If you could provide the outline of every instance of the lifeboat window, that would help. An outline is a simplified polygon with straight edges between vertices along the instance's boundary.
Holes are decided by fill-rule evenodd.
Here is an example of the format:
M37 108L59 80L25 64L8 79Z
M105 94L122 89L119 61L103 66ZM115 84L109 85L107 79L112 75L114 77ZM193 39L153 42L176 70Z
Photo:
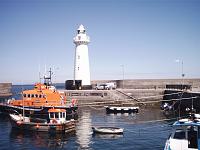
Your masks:
M50 114L50 118L54 118L54 113L51 112Z
M28 98L30 98L30 94L28 94Z
M26 97L26 94L23 94L23 97Z
M55 118L59 118L59 114L57 113L55 113Z
M35 97L38 98L38 94L35 94Z
M174 135L174 139L185 139L185 131L183 130L178 129L178 131L177 129Z
M34 94L32 94L31 97L34 98Z
M42 95L40 93L39 98L42 98Z
M65 113L63 113L63 118L65 118Z
M62 113L61 111L60 114L60 118L63 118Z

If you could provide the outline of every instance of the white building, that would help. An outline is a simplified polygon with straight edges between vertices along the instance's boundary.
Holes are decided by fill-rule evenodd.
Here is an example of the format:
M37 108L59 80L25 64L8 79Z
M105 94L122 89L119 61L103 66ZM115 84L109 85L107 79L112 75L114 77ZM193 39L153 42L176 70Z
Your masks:
M82 86L86 86L91 84L90 81L90 72L89 61L88 48L88 44L90 41L89 36L86 35L86 33L85 29L83 25L80 25L78 29L77 30L77 34L75 38L74 36L74 43L76 44L75 51L74 69L74 80L81 80L82 84Z

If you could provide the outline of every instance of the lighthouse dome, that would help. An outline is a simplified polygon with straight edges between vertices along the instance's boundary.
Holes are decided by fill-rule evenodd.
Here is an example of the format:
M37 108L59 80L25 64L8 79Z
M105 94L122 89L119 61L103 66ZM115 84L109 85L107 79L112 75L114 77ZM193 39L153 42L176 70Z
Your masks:
M81 24L77 30L79 35L79 33L85 33L85 29L83 25Z

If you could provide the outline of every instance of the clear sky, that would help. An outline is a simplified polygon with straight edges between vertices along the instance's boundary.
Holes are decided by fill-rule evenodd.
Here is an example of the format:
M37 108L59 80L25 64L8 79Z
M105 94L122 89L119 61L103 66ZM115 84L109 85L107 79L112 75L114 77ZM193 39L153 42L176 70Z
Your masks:
M91 41L89 45L89 50L91 77L92 80L101 79L122 79L123 75L122 70L124 65L124 75L126 79L155 78L180 78L181 74L181 61L183 61L183 69L187 78L200 78L200 1L198 0L0 0L0 82L10 82L17 84L33 83L39 81L39 69L42 74L46 68L52 67L54 72L54 82L63 82L68 79L73 79L74 55L75 46L73 42L73 38L76 34L76 30L80 24L84 25L87 33L90 37ZM174 60L181 60L179 63Z

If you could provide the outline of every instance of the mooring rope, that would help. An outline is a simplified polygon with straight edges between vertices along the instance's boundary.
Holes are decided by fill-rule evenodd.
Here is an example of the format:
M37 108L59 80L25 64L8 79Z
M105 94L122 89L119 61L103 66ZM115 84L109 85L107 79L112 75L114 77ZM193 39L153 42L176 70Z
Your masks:
M159 124L161 125L156 125L145 127L138 128L134 130L135 129L127 129L126 127L125 131L126 131L134 133L140 133L141 131L144 132L144 130L148 130L148 129L161 127L162 128L170 126L168 125L170 124L165 125L167 124L163 125Z
M99 108L91 106L87 106L89 107L96 110L102 110L106 108L103 107Z
M146 101L134 102L129 99L120 100L120 101L119 100L115 101L109 101L101 102L97 102L83 103L78 106L80 107L87 106L91 107L92 105L95 110L97 106L98 107L104 104L105 105L111 105L113 104L118 105L113 102L124 102L126 102L123 104L141 104L139 103L144 104L153 103L164 102L179 101L185 100L194 99L200 98L200 96L195 96L193 97L182 98L174 99L162 100ZM120 105L121 105L121 103L117 104ZM131 103L126 103L129 102ZM99 109L101 109L100 107Z
M105 127L105 123L109 126L110 125L116 125L116 124L120 126L120 123L124 124L133 125L138 125L151 123L155 123L169 121L173 121L177 120L177 116L176 118L161 119L155 120L143 121L129 122L122 122L116 121L118 122L114 122L108 121L110 122L94 122L95 125L98 126L104 125ZM134 119L133 121L135 121Z
M143 97L137 98L140 99L145 99L159 97L167 96L176 95L181 93L183 92L178 92L176 93L164 94L152 96Z

